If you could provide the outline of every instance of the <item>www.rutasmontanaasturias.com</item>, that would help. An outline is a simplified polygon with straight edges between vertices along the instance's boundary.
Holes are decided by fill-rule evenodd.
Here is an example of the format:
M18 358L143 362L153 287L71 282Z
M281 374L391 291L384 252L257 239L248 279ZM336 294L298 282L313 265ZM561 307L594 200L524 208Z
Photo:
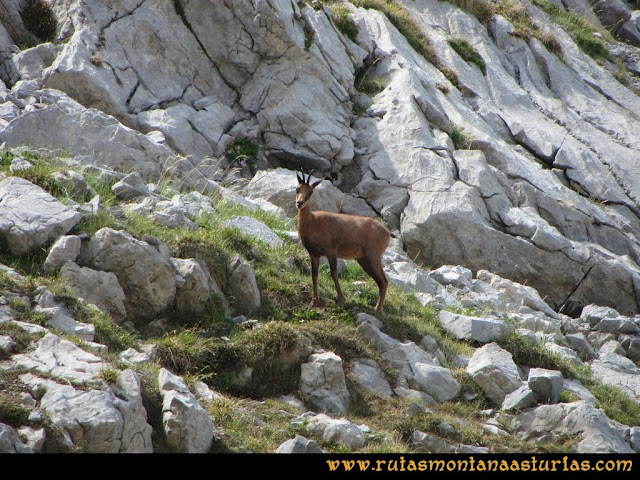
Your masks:
M532 456L527 459L477 459L472 456L465 459L436 459L422 460L406 459L403 455L397 459L353 460L326 460L329 471L412 472L423 472L427 471L436 472L575 472L593 471L615 472L631 472L633 467L633 461L628 459L582 459L578 460L565 456L560 459L542 459Z

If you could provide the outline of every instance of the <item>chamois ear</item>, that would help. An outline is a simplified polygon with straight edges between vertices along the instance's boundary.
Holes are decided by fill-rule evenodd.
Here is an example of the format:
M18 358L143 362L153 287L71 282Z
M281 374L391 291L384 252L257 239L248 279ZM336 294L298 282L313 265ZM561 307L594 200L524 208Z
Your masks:
M314 189L328 177L324 176L319 180L310 185L312 189Z

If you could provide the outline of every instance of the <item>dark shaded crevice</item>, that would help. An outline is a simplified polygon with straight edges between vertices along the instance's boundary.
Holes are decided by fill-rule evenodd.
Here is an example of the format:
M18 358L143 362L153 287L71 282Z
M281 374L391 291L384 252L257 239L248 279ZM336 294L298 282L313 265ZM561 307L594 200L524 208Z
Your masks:
M596 264L593 264L587 271L565 299L562 303L558 310L559 313L562 313L571 316L573 316L569 313L573 313L575 315L576 310L581 310L583 306L576 305L576 302L571 301L571 298L576 292L582 284L586 279Z

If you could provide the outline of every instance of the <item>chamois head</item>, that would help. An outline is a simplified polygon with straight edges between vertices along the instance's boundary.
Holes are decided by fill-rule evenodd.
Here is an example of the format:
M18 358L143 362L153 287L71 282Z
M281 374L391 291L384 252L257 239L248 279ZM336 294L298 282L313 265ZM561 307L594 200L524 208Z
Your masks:
M301 210L306 206L312 194L314 189L325 179L325 177L311 184L309 183L311 178L311 173L313 170L308 174L308 175L305 181L304 174L303 172L302 175L296 174L298 181L298 186L296 189L296 205L297 209Z

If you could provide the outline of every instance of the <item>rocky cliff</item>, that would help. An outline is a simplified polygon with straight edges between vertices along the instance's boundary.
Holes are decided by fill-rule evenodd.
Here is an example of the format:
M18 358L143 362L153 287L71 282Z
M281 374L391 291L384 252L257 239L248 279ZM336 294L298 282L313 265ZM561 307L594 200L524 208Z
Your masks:
M33 270L61 278L73 297L94 305L114 323L153 323L168 312L205 311L213 294L225 316L261 314L260 321L273 320L261 306L270 289L241 255L226 259L222 268L192 257L188 247L159 240L157 232L127 232L126 216L140 214L166 229L200 230L202 215L214 215L218 199L293 219L294 169L306 169L328 178L315 194L316 208L380 218L399 238L385 256L385 268L397 288L410 288L424 306L436 309L440 331L476 349L464 362L441 348L444 340L421 334L421 340L389 336L381 319L357 317L357 331L386 367L369 358L349 362L348 373L377 381L371 390L433 406L463 398L467 387L451 371L460 368L498 412L486 426L524 440L588 431L573 448L577 451L638 451L638 425L610 420L568 372L540 364L515 364L501 340L516 332L575 365L589 364L596 380L623 390L633 403L638 401L638 326L640 275L640 36L636 6L618 1L516 1L358 0L351 3L289 0L155 1L6 0L0 7L0 132L5 180L0 184L0 242L6 264L46 250ZM47 316L46 333L36 346L6 346L9 370L46 371L44 379L27 372L18 382L27 390L48 392L30 406L65 432L62 445L92 451L152 451L151 434L136 372L123 368L114 381L90 392L102 399L98 403L49 377L82 383L105 371L105 359L68 344L48 327L94 342L91 323L80 322L47 288L25 293L23 272L8 268L1 290L3 323L19 321L14 299ZM340 356L303 334L289 360L301 370L297 394L316 412L344 416L352 403ZM183 380L164 369L158 375L166 438L190 438L172 449L207 452L213 440L213 422L169 418L187 409L209 420ZM83 404L100 405L103 418L120 418L119 429L91 439L57 416L67 398ZM290 237L244 216L223 227L261 234L261 242L294 245ZM419 449L448 451L490 447L447 444L415 428L410 444ZM339 428L318 415L298 421L319 438ZM562 418L562 422L532 431L535 418ZM559 403L560 393L568 389L581 400ZM357 450L365 444L357 435L342 442ZM91 229L107 213L120 221ZM74 359L60 362L62 349Z

